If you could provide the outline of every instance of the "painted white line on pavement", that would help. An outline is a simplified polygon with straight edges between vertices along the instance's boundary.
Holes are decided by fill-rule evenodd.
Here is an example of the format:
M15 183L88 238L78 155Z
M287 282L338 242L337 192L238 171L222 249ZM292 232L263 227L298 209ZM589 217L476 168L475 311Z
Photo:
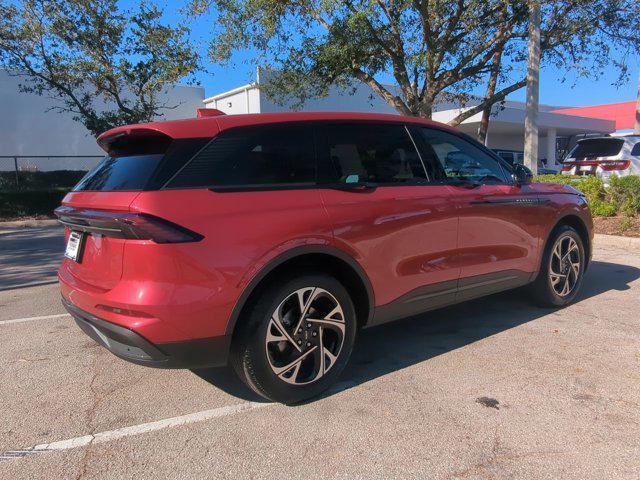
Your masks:
M0 321L0 326L11 324L27 322L31 321L44 320L66 317L70 316L70 314L66 313L64 314L60 314L43 316L29 317L15 319L9 320Z
M223 417L264 407L276 405L275 403L261 402L245 402L239 404L212 409L161 420L83 436L39 445L25 449L0 452L0 462L24 457L29 455L46 452L66 450L113 441L125 437L138 435L163 429L201 422L215 418ZM345 381L337 384L326 392L327 396L339 393L349 389L357 384L353 381Z
M101 432L91 435L87 435L40 445L21 450L17 450L0 453L0 461L14 459L37 453L74 449L92 444L99 444L130 436L138 435L168 428L190 424L227 416L246 411L274 404L270 403L246 402L244 403L212 409L147 423L122 428L114 430Z

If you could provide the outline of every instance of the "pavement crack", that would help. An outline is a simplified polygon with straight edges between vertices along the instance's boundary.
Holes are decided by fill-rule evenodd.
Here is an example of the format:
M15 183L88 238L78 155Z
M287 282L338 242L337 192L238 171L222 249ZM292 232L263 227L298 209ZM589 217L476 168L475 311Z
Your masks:
M86 414L86 424L90 432L89 434L91 438L84 451L82 459L80 461L78 475L76 476L76 480L80 480L86 476L88 464L91 454L92 446L95 439L95 435L97 426L95 424L95 417L97 409L102 402L104 398L96 388L96 381L98 377L99 358L102 350L94 350L94 352L92 367L92 377L89 386L89 390L92 396L92 403Z

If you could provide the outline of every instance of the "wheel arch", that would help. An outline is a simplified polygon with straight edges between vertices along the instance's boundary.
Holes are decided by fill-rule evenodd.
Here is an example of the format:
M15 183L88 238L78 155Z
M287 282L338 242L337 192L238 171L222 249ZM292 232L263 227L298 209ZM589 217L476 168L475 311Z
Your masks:
M586 224L579 215L573 213L569 213L559 218L550 230L545 240L544 249L541 251L544 253L548 247L553 234L560 226L566 225L575 229L579 235L583 243L583 246L585 250L585 271L588 266L591 258L592 247L588 228Z
M373 315L374 307L374 293L369 279L364 270L355 259L344 252L334 247L320 245L296 247L285 252L268 262L251 280L244 289L232 311L226 329L226 334L233 336L239 320L246 309L250 307L260 291L268 286L274 279L291 271L306 267L313 267L315 272L322 272L330 274L341 281L352 297L356 311L359 328L368 324Z

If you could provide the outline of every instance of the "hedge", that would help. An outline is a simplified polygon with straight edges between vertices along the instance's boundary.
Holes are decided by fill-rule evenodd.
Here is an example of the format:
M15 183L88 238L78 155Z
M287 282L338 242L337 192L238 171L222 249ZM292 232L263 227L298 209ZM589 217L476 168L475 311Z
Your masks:
M18 171L18 185L16 185L16 176L15 171L0 171L0 192L31 190L48 191L64 188L71 189L86 173L86 171L74 170L57 170L53 171L37 171L33 172L27 171Z
M584 177L565 175L540 175L534 177L534 181L543 182L569 184L586 195L593 215L607 217L614 216L621 213L628 217L636 216L640 210L640 176L627 176L623 177L613 176L609 178L609 184L605 185L602 179L592 175Z
M54 190L43 190L11 192L0 192L0 218L17 218L26 216L45 215L52 216L55 208L59 206L63 197L71 189L56 189Z

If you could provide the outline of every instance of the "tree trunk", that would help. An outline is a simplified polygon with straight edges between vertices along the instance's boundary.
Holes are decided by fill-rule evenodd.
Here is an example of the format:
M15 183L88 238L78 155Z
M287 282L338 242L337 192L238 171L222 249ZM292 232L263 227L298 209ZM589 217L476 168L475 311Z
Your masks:
M493 65L490 74L489 82L486 91L485 98L490 98L494 96L497 84L497 81L500 69L501 58L504 46L503 44L493 55ZM481 120L478 131L478 141L486 145L489 123L492 107L492 105L488 104L483 108Z
M529 167L534 174L537 174L538 160L538 128L539 88L540 46L540 5L539 0L530 0L530 13L528 31L529 35L528 44L527 83L525 124L524 155L524 159L525 165Z
M640 73L639 71L638 86L638 92L636 106L635 116L635 120L634 133L639 134L640 134Z
M504 39L498 43L497 48L492 57L492 63L489 80L485 94L485 99L493 98L495 94L499 74L501 67L501 60L507 38L505 33L503 30ZM493 104L488 104L483 107L481 121L478 130L478 141L488 146L487 137L491 112ZM500 20L503 24L506 20L508 4L505 2L500 13Z

